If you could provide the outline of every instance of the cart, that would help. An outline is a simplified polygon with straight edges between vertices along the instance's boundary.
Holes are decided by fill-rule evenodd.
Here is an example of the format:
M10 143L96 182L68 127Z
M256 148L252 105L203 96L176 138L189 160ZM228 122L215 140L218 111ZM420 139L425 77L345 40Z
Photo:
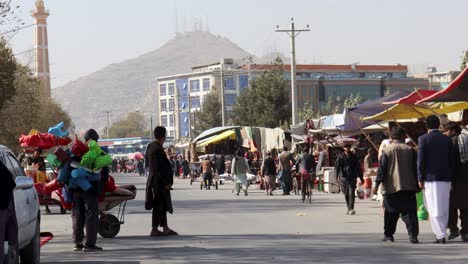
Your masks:
M199 162L192 162L189 164L190 170L190 185L192 185L194 181L195 181L197 177L200 177L201 173L201 163Z
M110 196L104 197L103 201L99 202L99 221L98 232L102 237L107 238L113 238L119 233L121 224L124 224L125 216L125 212L127 201L135 198L137 190L135 186L131 185L132 186L119 186L120 188L124 188L132 191L133 195L131 196ZM110 210L118 206L119 206L118 211L116 216L108 212Z
M47 193L45 189L45 183L36 183L35 182L34 187L36 190L39 200L39 204L42 205L52 206L53 205L58 206L60 207L60 211L61 215L66 213L66 209L62 204L62 202L59 194L55 193L57 192L55 191L51 193Z
M216 190L218 190L220 179L220 177L218 173L216 172L212 172L212 175L211 186L215 187ZM203 180L203 176L202 174L202 179L200 187L201 191L206 183Z

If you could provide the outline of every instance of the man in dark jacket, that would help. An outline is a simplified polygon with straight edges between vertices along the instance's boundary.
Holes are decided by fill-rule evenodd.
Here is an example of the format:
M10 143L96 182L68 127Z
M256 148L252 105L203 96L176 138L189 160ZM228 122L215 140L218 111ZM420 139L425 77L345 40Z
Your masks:
M459 137L465 135L461 135L461 127L454 122L449 122L446 126L445 134L451 138L454 145L453 152L454 150L454 164L455 162L452 184L452 188L450 196L450 203L448 229L450 230L449 241L461 235L464 242L468 242L468 163L461 162L459 143ZM458 227L458 218L460 217L461 223L461 231ZM460 211L460 216L459 216L458 211Z
M261 167L261 176L263 177L265 186L266 194L269 195L273 195L273 191L275 190L276 178L276 164L272 157L271 156L271 152L267 150L266 156Z
M384 242L394 242L394 234L396 230L398 220L401 214L407 228L411 243L419 243L417 237L419 233L419 228L417 214L416 194L419 190L417 178L416 159L416 153L414 149L403 142L406 134L405 130L396 126L391 132L392 143L382 152L374 191L376 195L380 184L382 184L382 193L384 197L384 205L385 209L384 218Z
M96 182L90 181L92 187L89 190L85 191L78 187L75 189L71 189L73 200L72 216L73 238L75 245L73 249L75 251L102 251L101 247L96 246L99 220L99 212L98 197L103 191L104 182L107 182L109 175L109 169L107 166L101 169L99 181ZM84 139L86 143L91 140L98 141L99 137L98 133L94 129L90 129L84 134ZM85 238L86 242L84 246L82 243ZM84 229L86 229L86 235L85 237Z
M152 210L152 228L150 236L156 236L179 235L174 231L168 227L167 216L167 212L172 214L173 210L170 191L173 184L173 173L171 165L163 148L163 145L166 139L166 129L161 126L157 126L154 131L155 141L149 144L147 150L147 154L149 169L149 173L146 186L145 209L148 210ZM158 230L159 226L163 228L163 231Z
M344 152L341 153L337 159L335 165L335 169L337 177L340 177L343 186L343 190L345 197L347 208L346 214L354 215L356 213L354 209L355 197L355 193L357 182L357 178L360 178L362 184L364 182L361 167L357 157L351 150L351 145L348 144L344 146Z
M309 185L312 189L315 178L316 163L314 158L309 152L309 145L305 145L303 150L299 157L299 158L296 163L296 167L297 171L301 174L302 182L301 188L302 194L302 200L304 203L306 195L307 191L307 186Z
M216 174L217 172L218 176L224 174L225 172L225 156L223 155L221 155L219 159L216 159L215 166Z
M426 120L426 124L429 131L418 139L418 154L417 161L419 187L424 190L424 196L430 219L431 226L436 239L433 243L446 244L446 231L449 215L449 201L453 168L453 145L451 139L443 134L439 131L440 121L437 116L431 115Z

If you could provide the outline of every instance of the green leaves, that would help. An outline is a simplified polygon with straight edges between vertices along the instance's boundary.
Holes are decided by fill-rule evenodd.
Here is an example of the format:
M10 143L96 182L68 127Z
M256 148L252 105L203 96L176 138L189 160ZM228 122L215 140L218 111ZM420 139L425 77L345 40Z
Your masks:
M126 118L118 121L112 124L110 128L109 133L110 138L138 137L150 134L145 130L145 118L141 113L137 112L130 112Z
M250 88L242 91L234 106L232 116L234 125L258 126L274 128L280 126L284 123L289 121L291 117L291 109L288 94L283 77L283 65L280 59L276 59L272 64L273 70L264 72L258 79L251 81Z
M4 108L9 100L16 94L15 79L15 73L17 69L17 64L11 49L7 45L5 40L0 37L0 98L0 112Z
M460 67L461 72L462 71L467 67L468 59L468 49L464 51L464 56L463 54L461 63Z
M17 93L7 101L4 107L0 112L0 126L2 129L2 133L0 133L0 142L15 151L19 151L18 137L22 134L27 134L32 128L37 129L42 132L47 132L48 128L62 121L64 121L66 127L69 128L71 124L70 116L62 109L60 105L51 98L41 95L39 91L39 81L33 77L30 69L24 66L16 65L16 70L13 74L14 78L13 88Z
M200 110L194 112L193 115L194 136L198 135L202 132L213 127L217 127L222 125L221 109L221 104L218 93L214 91L205 96L203 103Z

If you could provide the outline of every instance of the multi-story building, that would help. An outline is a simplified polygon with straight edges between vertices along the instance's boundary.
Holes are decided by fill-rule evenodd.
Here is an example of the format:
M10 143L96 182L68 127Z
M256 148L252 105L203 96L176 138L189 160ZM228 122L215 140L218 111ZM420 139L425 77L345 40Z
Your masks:
M404 65L331 65L319 64L317 65L296 65L296 104L298 112L303 108L306 103L312 105L314 110L323 109L330 97L334 97L339 101L343 101L347 96L359 94L365 100L373 99L378 97L382 97L385 93L400 90L428 89L428 79L407 77L408 68ZM273 65L244 65L243 69L250 72L251 76L256 76L261 72L272 69ZM284 71L283 76L286 81L287 89L291 90L290 81L290 65L284 65Z
M441 90L446 88L460 73L460 71L448 71L446 72L437 72L429 73L428 75L428 79L430 87L433 90Z
M188 113L199 109L203 103L204 96L212 91L221 87L221 77L224 81L224 101L226 116L232 109L237 97L242 90L248 87L250 79L258 78L263 72L272 70L274 66L269 64L248 64L240 66L235 65L231 59L222 59L220 63L216 63L194 67L190 73L161 77L157 77L157 81L159 98L160 124L168 128L169 135L177 138L190 136L189 125L190 121ZM328 98L333 97L338 101L342 101L352 94L362 96L364 100L374 99L382 96L386 93L398 90L430 89L428 79L407 77L408 67L404 65L320 65L296 65L296 110L300 111L306 103L312 105L315 111L325 108ZM287 88L290 92L290 65L283 65L283 75Z
M232 109L239 93L248 86L248 76L246 72L239 69L232 59L221 59L220 62L211 64L193 67L192 72L188 73L161 77L156 78L158 87L159 109L159 114L160 118L159 123L167 128L169 136L174 136L178 138L191 136L191 129L189 129L193 116L188 114L200 109L206 95L216 89L220 89L221 85L221 75L224 81L224 109L227 116Z

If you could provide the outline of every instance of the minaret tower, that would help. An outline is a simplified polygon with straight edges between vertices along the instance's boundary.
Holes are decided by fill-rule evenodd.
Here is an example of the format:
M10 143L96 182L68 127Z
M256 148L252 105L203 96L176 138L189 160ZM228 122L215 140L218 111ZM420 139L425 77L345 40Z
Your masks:
M49 62L48 45L47 28L47 24L46 20L49 15L49 11L45 9L44 2L43 0L37 0L35 4L35 9L31 11L31 15L35 20L35 27L34 58L34 70L35 76L39 79L40 83L40 92L47 96L51 97L51 90L50 73Z

